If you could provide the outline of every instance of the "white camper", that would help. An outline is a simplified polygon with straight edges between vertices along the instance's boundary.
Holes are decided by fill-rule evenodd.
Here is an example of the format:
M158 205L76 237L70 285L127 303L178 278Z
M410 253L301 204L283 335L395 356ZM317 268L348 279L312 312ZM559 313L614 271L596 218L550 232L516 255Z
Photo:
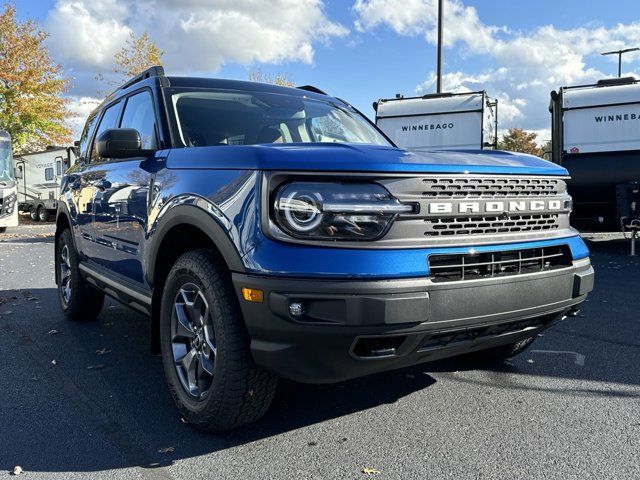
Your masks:
M69 166L73 149L65 147L50 147L44 151L26 154L16 157L14 161L18 187L18 209L22 212L28 212L33 220L48 221L55 213L57 209L57 201L60 191L60 181L63 174Z
M592 85L563 87L551 93L552 135L552 160L568 169L572 178L568 186L574 202L572 218L575 224L586 228L600 226L604 229L618 229L627 225L635 219L640 219L640 197L638 190L640 183L640 80L631 77L602 80Z
M491 101L484 90L479 92L432 94L416 97L403 97L399 95L392 99L382 99L373 104L376 111L376 125L399 147L414 150L445 149L473 149L496 148L497 134L497 100Z
M12 151L11 136L6 132L0 129L0 233L4 233L7 227L18 226L17 193L12 162Z

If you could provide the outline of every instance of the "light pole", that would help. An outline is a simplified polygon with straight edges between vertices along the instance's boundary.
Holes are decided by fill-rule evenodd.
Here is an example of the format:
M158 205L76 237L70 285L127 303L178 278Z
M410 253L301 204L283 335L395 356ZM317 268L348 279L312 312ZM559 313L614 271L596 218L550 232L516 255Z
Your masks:
M622 55L625 53L640 50L640 48L636 47L632 48L628 48L615 51L610 51L601 53L601 55L605 55L603 56L617 54L618 56L618 77L621 77L621 69Z
M438 41L437 50L437 93L442 93L442 60L443 38L443 7L444 0L438 0L438 36L437 43Z

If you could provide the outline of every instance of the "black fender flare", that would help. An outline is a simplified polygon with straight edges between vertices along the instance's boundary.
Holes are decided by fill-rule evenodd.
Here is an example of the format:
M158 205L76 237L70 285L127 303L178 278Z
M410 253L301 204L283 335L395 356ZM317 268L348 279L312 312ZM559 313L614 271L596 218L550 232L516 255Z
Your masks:
M193 204L180 204L172 207L162 214L158 223L150 232L149 236L151 241L146 254L146 276L149 285L153 286L157 256L159 250L167 233L174 227L178 225L189 225L197 228L206 234L222 255L230 271L235 272L245 272L245 267L241 257L228 232L213 215Z

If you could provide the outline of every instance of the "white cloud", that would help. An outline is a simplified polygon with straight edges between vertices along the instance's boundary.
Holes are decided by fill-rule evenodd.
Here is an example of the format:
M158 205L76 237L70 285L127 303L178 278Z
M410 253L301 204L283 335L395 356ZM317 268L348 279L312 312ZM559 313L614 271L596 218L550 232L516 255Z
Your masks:
M348 31L345 27L328 19L321 0L275 0L267 2L248 0L58 0L47 16L46 26L51 35L49 43L54 58L70 70L81 71L91 70L96 74L111 70L113 66L113 55L120 50L131 32L138 34L147 31L154 42L167 53L163 59L169 70L216 71L225 63L233 62L247 65L254 62L275 63L290 61L313 62L315 43L346 35Z
M68 120L69 129L71 127L73 134L73 139L75 140L79 138L87 118L91 112L93 110L98 106L101 100L97 98L85 96L67 96L69 102L67 106L70 113Z
M461 55L476 54L494 67L472 73L461 71L446 73L443 77L443 88L449 91L468 91L485 89L499 100L500 127L517 126L545 132L551 119L547 109L550 91L564 85L594 82L609 75L586 65L589 56L598 54L603 50L620 48L626 45L640 43L640 22L616 25L612 27L588 27L562 30L551 25L539 27L529 32L513 32L503 26L487 25L481 21L475 8L465 6L461 0L445 0L445 47L458 47L458 51L448 48L444 55ZM411 0L403 3L392 0L357 0L353 6L357 17L355 25L358 30L365 31L386 25L400 35L414 36L421 35L430 43L436 44L437 16L437 0ZM417 94L435 90L435 76L432 72L425 81L416 88ZM626 63L640 58L639 53L625 57Z
M91 97L111 87L95 80L97 73L109 78L114 67L113 57L123 47L131 32L139 35L146 31L157 45L166 52L163 61L169 73L215 72L224 64L280 63L290 61L313 63L315 44L347 35L348 29L326 17L323 0L277 0L267 1L245 0L57 0L45 19L45 28L50 34L48 45L55 61L63 65L67 74L74 78L70 98L73 115L69 122L76 133L90 111Z

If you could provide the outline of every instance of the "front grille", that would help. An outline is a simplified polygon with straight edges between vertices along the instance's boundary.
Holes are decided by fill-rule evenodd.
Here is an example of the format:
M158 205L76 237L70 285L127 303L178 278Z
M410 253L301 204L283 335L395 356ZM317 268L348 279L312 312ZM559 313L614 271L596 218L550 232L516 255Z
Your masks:
M483 216L463 217L431 218L425 220L427 228L423 235L430 237L453 235L477 235L511 233L553 230L560 228L560 214L530 214L527 215Z
M551 178L532 178L516 177L498 178L478 177L462 178L458 176L449 176L447 177L432 177L423 179L423 189L422 196L430 198L439 198L443 199L450 198L462 199L467 198L487 198L549 196L558 195L563 187L562 180Z
M429 255L428 260L431 281L444 282L499 277L547 271L571 266L571 255L567 245L539 248L469 254L437 255Z
M528 330L545 328L560 318L557 314L551 314L545 316L494 325L483 326L454 331L439 333L425 337L418 348L419 352L434 350L466 342L488 338L511 333L523 332Z

